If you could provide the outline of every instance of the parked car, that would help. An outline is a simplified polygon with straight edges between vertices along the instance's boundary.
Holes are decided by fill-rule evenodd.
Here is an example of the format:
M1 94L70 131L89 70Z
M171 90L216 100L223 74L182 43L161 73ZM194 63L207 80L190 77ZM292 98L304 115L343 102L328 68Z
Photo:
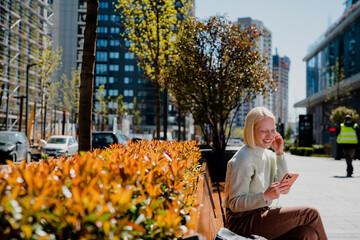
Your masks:
M105 131L98 131L92 133L92 148L94 149L98 148L103 149L108 147L112 144L119 143L125 145L126 145L129 138L125 135L119 132Z
M1 162L5 162L5 160L12 160L13 162L25 160L28 162L31 162L31 152L28 140L24 133L20 132L10 131L1 131L0 134L0 158Z
M43 153L48 155L57 157L60 156L69 156L73 155L78 152L78 143L74 137L73 136L59 135L52 135L47 141L44 147L43 148Z

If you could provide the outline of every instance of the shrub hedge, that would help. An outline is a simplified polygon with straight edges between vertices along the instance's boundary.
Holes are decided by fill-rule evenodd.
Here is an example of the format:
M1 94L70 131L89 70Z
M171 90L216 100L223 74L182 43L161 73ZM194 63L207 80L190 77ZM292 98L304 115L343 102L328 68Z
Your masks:
M197 142L184 142L180 143L159 141L141 141L136 143L128 142L128 146L116 145L102 151L98 150L69 158L51 159L28 165L24 162L16 165L8 161L9 167L0 172L0 234L3 239L176 239L187 233L189 220L196 212L195 192L198 177L201 173L198 163L201 156L197 146Z
M311 156L314 152L314 148L310 147L290 147L290 153L294 155L307 156Z

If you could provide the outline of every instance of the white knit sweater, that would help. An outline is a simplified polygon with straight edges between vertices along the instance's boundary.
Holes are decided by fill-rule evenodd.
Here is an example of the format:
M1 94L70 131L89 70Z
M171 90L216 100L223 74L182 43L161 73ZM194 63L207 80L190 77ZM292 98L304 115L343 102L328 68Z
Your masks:
M280 182L283 177L288 171L287 165L283 155L279 155L267 149L256 146L255 149L245 145L235 153L231 160L228 162L225 186L225 195L222 206L229 209L233 212L243 212L271 205L271 201L265 201L263 195L264 191L274 182Z

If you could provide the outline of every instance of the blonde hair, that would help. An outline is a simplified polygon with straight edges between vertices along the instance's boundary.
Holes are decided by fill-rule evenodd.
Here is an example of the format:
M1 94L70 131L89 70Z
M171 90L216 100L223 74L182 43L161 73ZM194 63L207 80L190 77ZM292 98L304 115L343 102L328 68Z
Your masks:
M254 126L260 121L265 118L270 118L274 120L274 122L276 122L274 114L268 109L264 107L255 107L248 113L245 120L244 131L244 136L243 134L244 141L246 145L252 148L256 148L255 147Z

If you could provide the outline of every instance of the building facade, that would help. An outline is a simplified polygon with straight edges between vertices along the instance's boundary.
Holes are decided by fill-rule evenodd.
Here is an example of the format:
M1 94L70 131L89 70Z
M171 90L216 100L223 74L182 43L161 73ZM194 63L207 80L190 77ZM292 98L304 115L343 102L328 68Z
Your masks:
M313 136L315 143L320 144L330 143L332 134L328 131L333 125L329 119L332 110L339 106L345 106L354 109L359 113L360 111L360 15L360 1L354 0L348 0L343 15L331 26L326 31L319 39L316 43L311 46L308 53L303 60L306 61L306 98L296 103L294 106L299 107L306 108L308 114L313 114Z
M96 49L95 84L95 109L99 108L99 87L103 85L105 89L101 93L103 98L109 98L114 100L120 95L122 95L124 104L127 109L132 109L135 107L141 111L140 117L141 121L137 130L139 134L155 136L156 129L155 96L155 89L149 81L146 81L142 71L132 53L127 50L131 43L122 36L124 30L120 25L120 17L119 13L115 11L114 0L100 0L98 20L98 35ZM177 112L170 100L166 107L164 107L164 94L168 94L163 91L160 98L162 108L161 111L161 126L163 126L164 120L164 111L168 111L168 115L167 119L168 125L168 138L173 139L177 138ZM114 121L110 121L116 117L115 113L118 103L115 101L109 104L109 120L108 125L111 129ZM100 121L95 114L95 122ZM136 99L136 105L132 104L135 97ZM129 129L131 133L135 129ZM129 118L134 117L130 114Z
M255 20L249 17L244 18L238 18L237 23L248 25L253 25L253 24L257 26L264 31L264 35L259 39L257 43L259 50L263 56L268 59L268 69L272 70L272 35L270 30L266 28L262 22L258 20ZM244 128L245 119L248 112L253 108L257 106L264 106L272 110L273 108L273 102L274 98L270 95L269 97L265 98L261 96L256 97L253 101L243 104L239 109L237 113L233 124L233 128L238 127Z
M277 90L272 97L274 103L272 107L272 111L277 118L277 122L284 124L285 129L288 125L288 110L289 112L288 105L288 94L290 64L290 60L287 56L281 57L276 53L273 57L273 70L274 78L278 81Z
M116 12L114 4L117 1L107 0L99 0L99 7L96 50L95 74L94 85L94 112L93 116L94 126L95 130L107 130L118 129L123 131L128 135L133 132L130 125L132 114L126 114L121 121L116 115L116 109L118 105L116 98L121 95L126 108L133 109L133 101L136 96L136 108L141 111L140 117L141 121L138 131L149 137L152 137L156 127L155 104L155 93L154 88L149 82L145 80L141 70L134 57L127 49L131 44L120 35L125 31L120 25L120 17L119 12ZM54 8L55 12L54 23L54 46L61 46L63 50L63 65L56 76L59 81L64 73L70 79L72 71L81 69L82 54L86 16L86 0L54 0ZM174 132L177 127L177 117L176 110L171 103L166 107L168 114L168 131L172 132L171 137L176 137ZM106 108L108 109L106 116L99 113L103 107L100 98L108 100ZM186 121L189 125L191 120L187 117ZM160 100L163 105L163 92ZM119 123L118 126L114 126L115 121ZM165 109L162 108L162 115Z
M71 73L75 70L81 70L82 53L84 40L84 36L86 16L86 0L54 0L53 6L54 12L54 18L53 25L54 23L53 33L54 37L52 45L54 49L58 46L62 48L62 66L53 77L58 81L61 81L61 77L64 73L69 78L71 77Z
M28 130L27 135L32 124L32 119L36 119L38 112L36 106L40 106L42 88L42 84L37 65L33 64L40 60L38 59L42 52L50 46L52 42L53 12L52 1L35 0L31 1L24 1L4 0L0 2L0 83L1 87L0 96L0 130L14 130L24 131ZM26 127L26 115L28 118L29 123ZM30 119L31 112L36 116ZM25 109L27 104L29 107L29 112Z

